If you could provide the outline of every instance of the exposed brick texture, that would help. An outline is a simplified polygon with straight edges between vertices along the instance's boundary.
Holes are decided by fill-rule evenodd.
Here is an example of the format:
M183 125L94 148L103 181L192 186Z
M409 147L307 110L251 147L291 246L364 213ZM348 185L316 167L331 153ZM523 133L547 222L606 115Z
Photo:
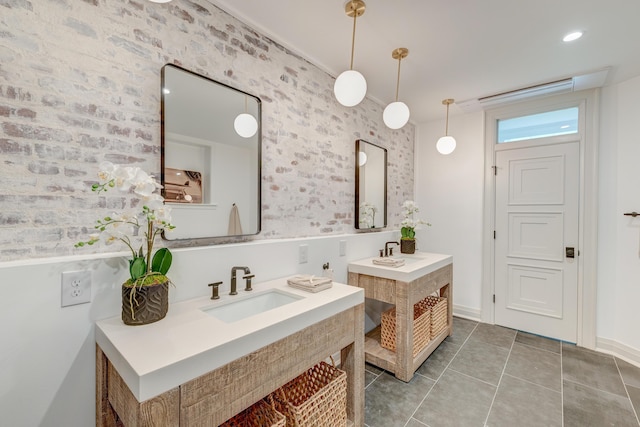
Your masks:
M164 5L142 0L0 0L0 261L76 254L94 251L112 252L114 248L100 245L79 251L72 246L90 230L96 218L110 214L115 209L137 205L137 201L121 194L98 197L90 191L90 184L95 181L98 163L103 160L140 166L159 177L160 161L160 70L165 63L173 63L260 97L263 105L263 148L262 233L247 239L266 239L354 233L354 143L359 137L389 149L388 187L389 227L398 227L402 202L413 195L413 152L414 128L411 124L398 131L389 131L382 122L382 106L368 99L355 108L344 108L333 99L333 77L298 55L203 0L175 0ZM185 246L194 242L169 242L169 246ZM198 243L224 243L226 239L213 239Z

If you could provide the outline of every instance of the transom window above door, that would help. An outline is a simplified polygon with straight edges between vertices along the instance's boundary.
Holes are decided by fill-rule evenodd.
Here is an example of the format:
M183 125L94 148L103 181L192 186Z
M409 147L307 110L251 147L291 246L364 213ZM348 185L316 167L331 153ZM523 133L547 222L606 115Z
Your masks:
M497 143L505 143L560 135L573 134L578 133L578 127L579 107L568 108L507 119L502 119L498 120L498 138Z

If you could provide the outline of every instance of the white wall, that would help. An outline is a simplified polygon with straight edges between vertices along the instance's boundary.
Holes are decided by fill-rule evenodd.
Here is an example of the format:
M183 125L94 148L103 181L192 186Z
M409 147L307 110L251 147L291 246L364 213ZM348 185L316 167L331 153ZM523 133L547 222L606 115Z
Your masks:
M121 284L127 277L127 254L105 254L83 257L68 257L43 260L18 261L0 264L2 283L0 287L0 362L3 367L0 371L0 424L10 426L92 426L95 421L95 355L94 321L121 314ZM175 286L170 289L170 303L210 294L208 283L224 280L220 293L229 292L231 266L248 266L255 275L254 289L259 289L261 281L302 273L322 275L322 264L329 261L336 282L346 283L348 261L376 255L386 241L397 239L399 231L393 231L301 239L271 240L197 248L173 249L174 261L170 274ZM60 308L60 276L62 271L92 270L92 303ZM308 264L298 264L298 249L300 244L308 245ZM347 240L347 256L339 256L340 240Z
M640 335L637 330L640 323L640 311L638 307L640 300L640 219L623 216L625 212L640 211L640 134L638 130L638 118L640 114L640 76L623 83L603 90L600 153L600 180L598 276L598 339L603 338L625 346L640 359Z
M640 176L638 169L640 158L640 135L637 124L640 113L640 76L628 81L602 90L600 125L597 302L597 345L599 349L615 353L640 365L640 335L637 331L640 319L640 218L623 217L623 212L640 211ZM419 126L417 131L415 196L425 216L434 226L419 232L420 249L454 254L454 313L470 315L481 312L482 211L484 154L483 148L484 122L482 113L454 115L450 119L450 134L456 137L458 144L455 152L448 156L438 155L434 145L444 129L444 121L431 122Z
M450 117L448 133L457 139L457 149L447 157L436 152L435 145L439 137L444 135L445 121L432 122L418 126L416 147L415 180L415 197L420 210L418 217L432 223L431 227L422 227L417 232L417 244L419 249L431 252L452 254L454 258L454 306L457 314L476 318L480 318L482 266L481 262L484 162L483 113L479 113Z

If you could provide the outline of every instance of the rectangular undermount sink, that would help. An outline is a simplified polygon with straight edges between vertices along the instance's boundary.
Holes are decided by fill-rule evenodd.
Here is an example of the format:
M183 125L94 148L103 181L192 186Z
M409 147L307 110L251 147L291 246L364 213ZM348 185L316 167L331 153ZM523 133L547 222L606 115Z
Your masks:
M271 290L253 295L232 298L221 304L201 309L207 314L227 323L232 323L260 313L265 312L302 299L304 297L276 289Z

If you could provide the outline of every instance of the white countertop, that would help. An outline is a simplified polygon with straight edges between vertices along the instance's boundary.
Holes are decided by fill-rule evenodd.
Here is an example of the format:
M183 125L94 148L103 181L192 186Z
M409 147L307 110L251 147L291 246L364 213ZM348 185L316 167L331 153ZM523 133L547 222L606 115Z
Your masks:
M96 341L140 403L145 401L287 336L318 322L364 302L364 293L362 289L334 282L332 288L316 293L308 293L288 286L285 278L255 284L252 292L239 291L237 296L222 295L218 301L203 297L170 305L167 317L157 322L142 326L126 326L118 316L96 322ZM228 324L202 311L237 298L258 294L270 289L278 289L304 297L287 305Z
M405 260L405 264L399 267L394 267L374 264L373 260L380 257L371 257L352 262L348 264L348 272L363 274L405 282L407 283L432 272L453 262L453 257L450 255L416 251L415 254L401 254L395 255L391 258L401 258Z

